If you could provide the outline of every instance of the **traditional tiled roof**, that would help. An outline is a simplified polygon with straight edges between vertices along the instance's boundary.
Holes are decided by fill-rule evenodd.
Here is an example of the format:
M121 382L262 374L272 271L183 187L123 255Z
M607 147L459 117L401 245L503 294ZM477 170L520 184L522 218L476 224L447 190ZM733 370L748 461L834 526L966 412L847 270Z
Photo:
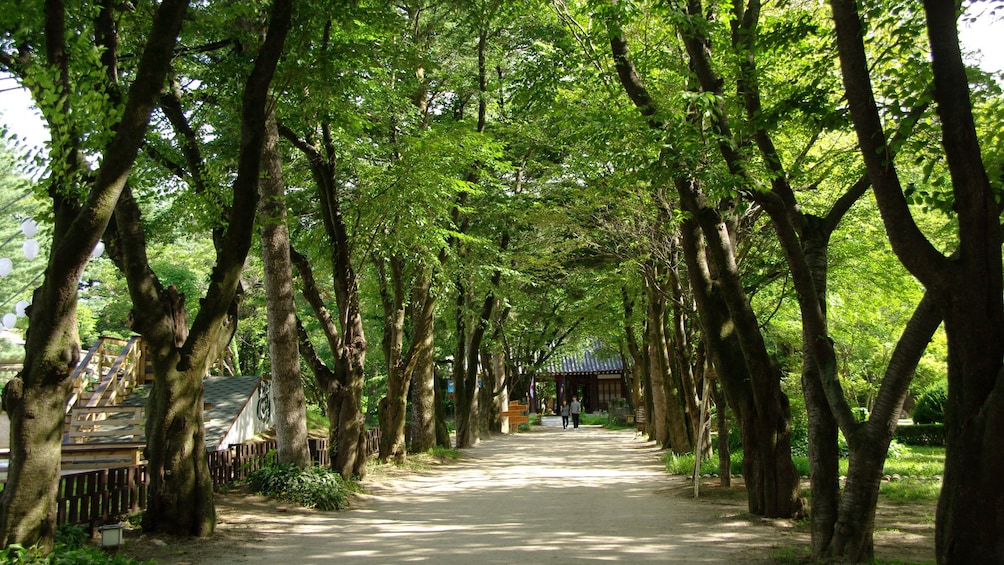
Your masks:
M548 374L611 374L623 372L622 358L615 355L600 355L594 349L563 357L555 363L547 365L542 372Z

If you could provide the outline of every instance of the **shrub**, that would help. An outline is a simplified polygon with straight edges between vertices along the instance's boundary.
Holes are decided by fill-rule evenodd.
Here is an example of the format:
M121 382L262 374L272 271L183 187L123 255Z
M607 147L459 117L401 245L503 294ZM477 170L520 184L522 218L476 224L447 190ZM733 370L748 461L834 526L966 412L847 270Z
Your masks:
M944 424L915 424L913 425L902 425L898 426L894 435L894 439L903 444L915 446L945 446L945 437Z
M313 466L302 469L292 464L273 464L249 474L246 481L255 491L268 496L273 496L284 501L322 510L337 510L345 506L348 493L353 490L352 485L346 483L338 473L325 467Z
M84 547L89 537L88 533L81 527L68 524L64 524L58 528L55 538L55 544L63 547L68 550L79 549Z
M919 398L913 413L913 420L915 424L927 424L944 423L944 412L947 399L947 382L943 381L928 388Z

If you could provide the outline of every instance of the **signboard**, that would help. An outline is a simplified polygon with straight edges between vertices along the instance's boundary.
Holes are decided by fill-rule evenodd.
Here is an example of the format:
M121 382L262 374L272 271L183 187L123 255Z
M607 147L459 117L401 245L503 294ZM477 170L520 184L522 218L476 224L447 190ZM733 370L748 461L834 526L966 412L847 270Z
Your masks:
M518 401L511 401L508 406L508 409L502 412L501 416L508 418L509 425L513 427L514 431L518 429L519 424L529 423L528 410L528 406L520 404Z

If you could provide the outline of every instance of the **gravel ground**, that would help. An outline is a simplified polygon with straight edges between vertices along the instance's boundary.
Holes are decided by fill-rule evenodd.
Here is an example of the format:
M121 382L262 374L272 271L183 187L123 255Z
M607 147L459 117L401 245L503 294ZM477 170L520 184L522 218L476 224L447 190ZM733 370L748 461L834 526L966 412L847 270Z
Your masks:
M690 480L665 474L658 449L630 430L614 431L586 426L574 431L547 425L521 434L493 437L462 453L460 460L418 471L379 467L364 483L365 493L354 500L350 511L320 512L293 507L262 497L231 492L218 500L218 533L209 540L166 539L147 536L127 540L126 554L164 564L223 563L343 563L358 564L432 561L443 564L534 563L560 564L587 561L698 563L767 563L770 548L807 545L806 537L784 522L751 519L745 512L745 492L710 488L695 501Z

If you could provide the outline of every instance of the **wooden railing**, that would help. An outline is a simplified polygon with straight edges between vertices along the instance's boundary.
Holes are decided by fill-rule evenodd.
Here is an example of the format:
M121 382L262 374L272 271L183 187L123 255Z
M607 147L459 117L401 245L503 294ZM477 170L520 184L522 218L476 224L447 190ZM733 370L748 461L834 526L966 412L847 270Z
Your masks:
M67 413L76 406L93 407L117 404L141 381L144 369L141 338L133 337L127 340L107 337L101 337L98 342L89 350L71 376L73 391L66 408ZM86 402L80 402L86 397Z
M145 425L144 408L140 406L110 406L108 407L78 407L71 410L68 432L69 444L79 444L88 442L101 443L121 442L130 443L139 443L145 441Z
M142 355L140 338L136 337L125 340L103 337L99 341L100 355L98 366L98 372L101 376L86 404L90 408L118 404L135 387L140 380L142 369L141 359Z

